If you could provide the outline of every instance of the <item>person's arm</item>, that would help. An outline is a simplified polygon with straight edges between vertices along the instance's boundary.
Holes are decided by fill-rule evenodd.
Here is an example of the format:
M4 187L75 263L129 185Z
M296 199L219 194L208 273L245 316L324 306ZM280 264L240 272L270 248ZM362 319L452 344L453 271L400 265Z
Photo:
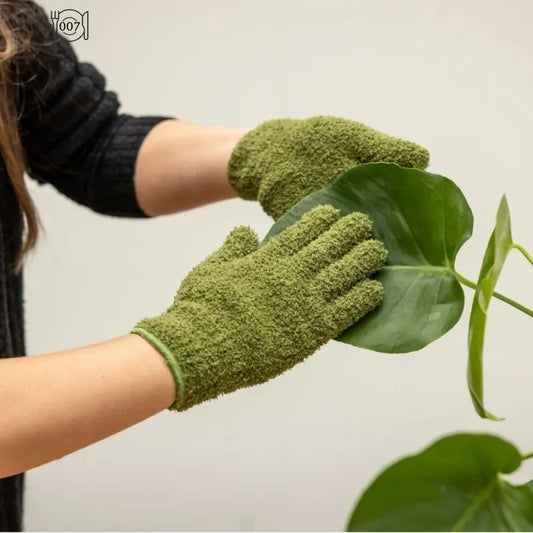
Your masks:
M134 180L137 200L142 210L149 215L162 215L195 207L235 196L235 190L228 181L228 165L230 157L237 143L248 130L217 127L202 126L183 121L167 120L155 126L145 138L138 153Z
M260 248L257 233L243 225L234 229L219 248L193 269L180 285L172 304L160 315L141 319L127 336L85 348L34 357L0 360L0 477L14 474L53 460L109 436L166 408L180 412L238 389L264 383L295 366L379 305L382 298L382 285L369 277L384 264L387 255L383 244L370 238L372 225L366 214L354 213L341 217L340 211L330 206L318 206Z
M120 112L120 103L117 94L107 89L105 77L92 64L79 61L71 44L56 34L45 11L34 2L27 2L27 11L32 13L32 42L35 52L32 56L20 60L18 87L19 125L28 174L41 183L48 183L73 200L98 212L116 216L139 217L173 212L236 195L228 182L227 167L231 151L245 131L238 129L195 126L167 116L136 116ZM149 80L143 79L147 93L151 91Z
M176 386L170 370L160 354L138 335L130 335L82 348L44 355L0 360L0 478L10 476L52 461L129 427L169 407L176 400Z

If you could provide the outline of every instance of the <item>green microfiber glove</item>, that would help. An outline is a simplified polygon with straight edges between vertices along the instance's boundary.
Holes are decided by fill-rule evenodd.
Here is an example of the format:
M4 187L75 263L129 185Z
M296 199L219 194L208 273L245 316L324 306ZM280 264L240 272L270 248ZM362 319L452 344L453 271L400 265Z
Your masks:
M371 162L393 162L405 167L426 168L429 162L429 152L417 144L386 135L360 123L341 118L326 116L318 116L307 119L276 119L265 122L243 136L232 153L228 168L229 181L240 196L245 199L258 200L267 214L277 219L307 195L328 185L357 164Z
M177 399L171 409L183 410L224 393L265 382L297 364L380 304L382 296L382 286L378 281L367 279L385 262L386 252L381 242L370 239L371 223L367 215L356 213L340 218L339 211L331 206L320 206L305 214L299 221L259 248L256 234L249 227L237 227L229 235L221 248L192 270L182 283L171 306L161 316L141 320L132 331L140 335L160 351L173 373L177 386Z

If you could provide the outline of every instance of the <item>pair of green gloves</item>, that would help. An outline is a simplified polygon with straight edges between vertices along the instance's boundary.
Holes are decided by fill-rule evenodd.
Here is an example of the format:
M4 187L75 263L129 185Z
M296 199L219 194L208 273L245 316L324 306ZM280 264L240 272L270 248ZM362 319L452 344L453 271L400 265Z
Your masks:
M331 206L319 206L260 248L256 233L248 227L236 227L220 248L194 269L183 281L171 306L160 316L144 319L132 330L152 344L162 355L173 373L177 388L176 400L170 409L183 410L224 393L265 382L297 364L379 305L382 298L382 285L377 281L368 278L386 262L386 251L381 242L371 239L371 222L365 214L354 213L341 218L339 211ZM236 146L230 160L228 172L230 182L241 198L258 200L268 214L277 219L305 196L331 183L347 170L360 163L385 160L407 167L426 168L429 158L428 152L416 144L387 136L359 123L335 117L320 116L304 120L284 119L267 121L246 134Z

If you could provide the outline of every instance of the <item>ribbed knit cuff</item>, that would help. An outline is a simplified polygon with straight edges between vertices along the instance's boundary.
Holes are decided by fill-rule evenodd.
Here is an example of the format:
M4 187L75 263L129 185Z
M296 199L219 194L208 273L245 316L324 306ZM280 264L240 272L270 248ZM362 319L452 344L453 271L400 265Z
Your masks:
M105 134L106 139L100 140L106 145L106 152L105 157L101 157L99 167L94 169L89 191L88 205L95 211L111 215L123 217L149 217L140 209L135 195L134 182L135 165L140 147L145 137L154 126L164 120L172 119L175 117L153 116L138 117L122 114L117 117L112 126Z

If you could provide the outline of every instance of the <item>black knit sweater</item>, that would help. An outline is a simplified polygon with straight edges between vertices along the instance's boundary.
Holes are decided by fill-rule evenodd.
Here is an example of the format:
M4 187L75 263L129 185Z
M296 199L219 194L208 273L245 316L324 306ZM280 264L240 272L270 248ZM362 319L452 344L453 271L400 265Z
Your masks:
M98 212L116 216L144 217L135 199L133 180L136 157L142 141L153 126L168 117L152 116L136 117L118 112L120 104L115 93L105 90L105 79L91 64L78 61L72 45L55 34L44 10L29 0L24 0L33 14L32 23L33 38L39 50L37 54L18 69L23 82L19 87L19 124L28 175L42 183L48 183L73 200ZM13 275L13 267L21 243L22 227L21 214L3 161L0 157L0 358L24 354L23 294L22 275ZM17 531L22 529L23 474L0 480L0 531Z

